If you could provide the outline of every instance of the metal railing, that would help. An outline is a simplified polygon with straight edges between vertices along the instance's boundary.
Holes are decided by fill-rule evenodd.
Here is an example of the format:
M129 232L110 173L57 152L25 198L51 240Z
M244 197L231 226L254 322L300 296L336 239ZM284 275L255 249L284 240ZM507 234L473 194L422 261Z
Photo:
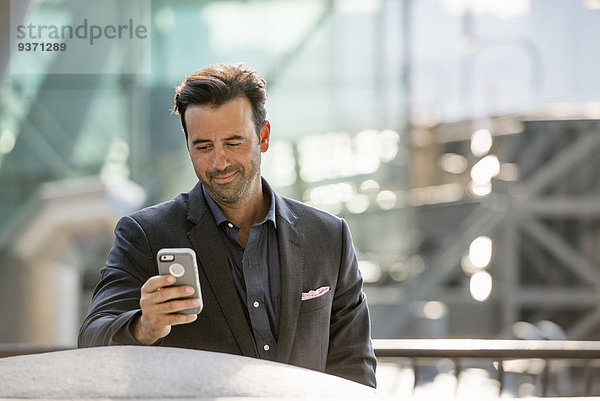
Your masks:
M547 396L551 379L550 374L553 363L560 361L583 361L583 376L584 387L581 394L575 395L600 395L600 387L597 394L592 393L594 384L600 385L600 341L565 341L543 340L490 340L468 339L374 339L373 344L378 360L395 359L407 359L412 361L412 367L414 375L414 387L419 376L419 366L418 361L429 359L439 360L446 359L453 361L455 367L454 372L457 382L461 373L461 368L464 360L480 360L491 361L497 373L497 379L500 385L499 394L503 392L506 373L505 364L511 361L520 360L543 360L545 365L541 374L541 396Z

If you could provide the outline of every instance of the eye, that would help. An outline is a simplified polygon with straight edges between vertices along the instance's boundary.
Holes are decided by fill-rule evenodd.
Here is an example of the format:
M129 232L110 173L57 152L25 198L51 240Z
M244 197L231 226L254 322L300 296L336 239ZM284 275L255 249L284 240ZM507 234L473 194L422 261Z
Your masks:
M228 146L232 147L236 147L241 145L241 142L230 142L232 143L228 143Z
M206 144L207 145L200 145L196 146L196 150L201 151L206 151L210 149L210 145Z

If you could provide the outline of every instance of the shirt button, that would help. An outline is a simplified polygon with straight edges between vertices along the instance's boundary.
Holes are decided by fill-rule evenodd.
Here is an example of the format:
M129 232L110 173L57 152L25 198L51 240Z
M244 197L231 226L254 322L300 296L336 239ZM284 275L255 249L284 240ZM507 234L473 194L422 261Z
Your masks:
M259 303L258 301L255 301L253 304L254 307L257 308L258 308L260 304Z
M270 348L268 344L265 344L263 348L265 351L268 351Z
M234 227L232 223L228 223L228 227L231 228L233 228Z

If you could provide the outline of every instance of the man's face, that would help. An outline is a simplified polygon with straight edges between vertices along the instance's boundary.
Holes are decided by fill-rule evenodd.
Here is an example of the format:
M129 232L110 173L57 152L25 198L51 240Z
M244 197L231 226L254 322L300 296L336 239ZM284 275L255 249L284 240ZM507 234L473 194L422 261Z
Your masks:
M243 96L234 99L217 108L204 105L190 105L185 112L185 118L188 135L188 151L197 176L214 200L221 205L233 205L250 198L261 189L260 182L260 175L261 152L265 152L268 148L270 129L269 122L264 123L260 133L260 141L256 132L251 104L247 97Z

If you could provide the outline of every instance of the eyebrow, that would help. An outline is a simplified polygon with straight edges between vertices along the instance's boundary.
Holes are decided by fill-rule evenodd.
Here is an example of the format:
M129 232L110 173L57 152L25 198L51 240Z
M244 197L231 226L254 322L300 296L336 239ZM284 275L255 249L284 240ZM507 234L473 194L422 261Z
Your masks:
M239 135L233 135L223 139L223 141L239 140L243 140L245 139L243 136ZM194 145L202 143L209 143L213 141L206 139L196 139L192 141L193 146Z
M243 136L239 135L234 135L223 139L226 141L235 140L244 140L245 138Z

